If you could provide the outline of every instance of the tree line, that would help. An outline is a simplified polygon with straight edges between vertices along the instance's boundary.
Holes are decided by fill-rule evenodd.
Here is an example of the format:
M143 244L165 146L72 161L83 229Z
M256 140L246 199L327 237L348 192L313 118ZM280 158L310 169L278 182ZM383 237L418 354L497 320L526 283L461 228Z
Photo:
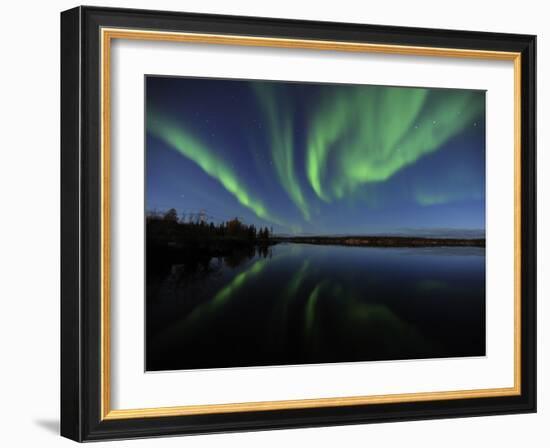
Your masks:
M253 241L258 240L269 240L272 236L272 231L267 227L257 227L253 224L247 225L236 217L228 221L221 222L216 224L203 218L193 221L186 221L179 217L176 209L172 208L165 212L148 212L146 218L148 235L169 238L187 239L194 238L209 238L207 239L220 238L245 239Z

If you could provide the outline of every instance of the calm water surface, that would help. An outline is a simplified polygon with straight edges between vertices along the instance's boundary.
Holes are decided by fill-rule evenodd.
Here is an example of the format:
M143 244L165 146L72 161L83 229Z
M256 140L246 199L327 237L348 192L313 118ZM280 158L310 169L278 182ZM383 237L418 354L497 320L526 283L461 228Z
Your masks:
M444 357L480 356L485 354L485 249L478 248L381 248L286 244L279 244L266 249L224 258L215 258L198 266L172 265L148 277L146 320L146 370L166 370L406 359Z

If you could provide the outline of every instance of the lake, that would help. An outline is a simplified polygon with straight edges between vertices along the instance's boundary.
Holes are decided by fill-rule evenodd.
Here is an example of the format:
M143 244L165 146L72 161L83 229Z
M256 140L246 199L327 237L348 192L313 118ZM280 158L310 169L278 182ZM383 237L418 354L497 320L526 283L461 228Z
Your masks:
M150 371L189 369L367 361L476 356L485 356L485 249L476 247L393 248L356 247L283 243L261 249L257 248L227 257L214 258L197 266L175 264L148 274L146 305L146 369Z

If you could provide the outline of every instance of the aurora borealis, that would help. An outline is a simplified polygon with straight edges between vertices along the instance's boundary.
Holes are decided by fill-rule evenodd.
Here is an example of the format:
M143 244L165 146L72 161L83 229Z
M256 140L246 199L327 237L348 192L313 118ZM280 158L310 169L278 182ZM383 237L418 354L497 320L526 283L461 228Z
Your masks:
M150 371L458 357L485 355L485 91L452 89L178 77L146 76L145 150L146 266L146 371ZM431 238L427 246L412 244L421 238L383 238L394 235ZM455 245L437 238L451 237L464 244Z
M273 227L276 233L317 234L352 234L408 232L485 231L485 91L354 85L147 76L146 84L146 210L177 209L180 216L189 216L203 210L214 223L239 216L244 222Z

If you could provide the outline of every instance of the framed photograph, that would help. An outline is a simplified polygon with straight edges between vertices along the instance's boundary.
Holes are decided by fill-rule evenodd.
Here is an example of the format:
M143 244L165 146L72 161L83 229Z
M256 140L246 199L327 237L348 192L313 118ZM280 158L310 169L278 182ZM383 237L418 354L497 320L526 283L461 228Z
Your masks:
M61 434L76 441L536 412L535 36L88 7L80 7L61 13L62 328L61 333Z

